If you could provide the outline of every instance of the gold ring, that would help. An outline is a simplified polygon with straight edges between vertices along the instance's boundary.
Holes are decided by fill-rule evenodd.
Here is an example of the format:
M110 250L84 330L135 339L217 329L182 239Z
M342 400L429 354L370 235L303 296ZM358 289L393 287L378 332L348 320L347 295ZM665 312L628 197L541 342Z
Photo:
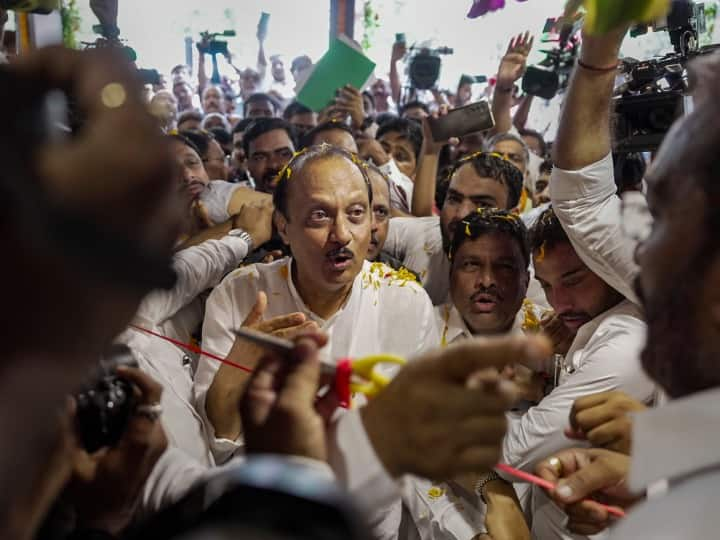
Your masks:
M558 476L561 476L563 471L563 466L561 461L557 457L553 457L548 460L548 463Z
M121 108L127 102L127 92L125 88L122 84L115 82L105 85L101 91L101 100L104 106L111 109Z

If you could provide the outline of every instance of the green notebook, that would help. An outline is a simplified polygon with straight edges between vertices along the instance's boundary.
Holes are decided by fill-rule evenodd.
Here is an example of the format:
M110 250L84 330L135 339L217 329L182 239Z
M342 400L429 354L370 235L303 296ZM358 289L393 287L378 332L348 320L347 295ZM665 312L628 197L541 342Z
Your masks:
M325 54L313 67L308 76L298 89L297 100L314 111L319 112L332 102L338 89L348 84L360 89L365 85L373 72L376 64L366 57L358 46L345 36L340 36L332 42L329 49Z

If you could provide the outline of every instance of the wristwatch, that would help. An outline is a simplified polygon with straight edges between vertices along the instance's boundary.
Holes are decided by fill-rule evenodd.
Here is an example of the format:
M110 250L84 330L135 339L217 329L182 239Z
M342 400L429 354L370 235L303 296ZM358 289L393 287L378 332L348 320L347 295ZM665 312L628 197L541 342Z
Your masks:
M475 486L475 493L479 496L483 503L488 504L483 494L483 490L487 484L493 481L501 479L500 477L493 469L491 471L483 475L477 482Z
M254 248L254 242L250 234L246 231L237 227L236 229L232 229L226 234L229 236L236 237L241 239L247 244L248 248L248 253L252 252Z

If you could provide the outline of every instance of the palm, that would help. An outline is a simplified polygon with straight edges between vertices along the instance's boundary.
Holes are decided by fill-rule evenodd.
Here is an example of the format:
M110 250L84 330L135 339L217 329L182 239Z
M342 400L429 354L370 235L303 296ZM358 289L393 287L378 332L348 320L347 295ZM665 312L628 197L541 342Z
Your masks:
M505 55L501 62L498 74L498 82L503 86L508 86L514 83L523 76L526 68L527 59L532 48L534 39L530 34L526 32L515 37L511 40Z

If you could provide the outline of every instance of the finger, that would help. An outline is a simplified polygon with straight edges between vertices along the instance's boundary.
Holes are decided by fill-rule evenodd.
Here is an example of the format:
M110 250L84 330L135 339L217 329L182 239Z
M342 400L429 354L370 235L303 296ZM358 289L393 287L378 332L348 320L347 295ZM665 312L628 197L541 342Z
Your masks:
M456 137L453 137L448 140L448 144L455 146L458 146L460 143L460 139Z
M268 333L272 333L279 330L296 326L304 323L306 319L304 314L298 312L273 318L262 322L257 325L257 329L262 332Z
M606 528L610 522L610 516L607 510L600 505L593 501L587 500L575 504L569 505L565 508L565 512L575 525L583 530L594 530L598 532ZM587 533L591 535L596 533Z
M278 405L282 410L293 411L303 404L313 408L320 378L320 363L317 344L315 340L310 338L302 338L297 343L292 353L293 361L286 364L287 369L283 387L279 390Z
M141 396L140 400L142 404L155 404L160 402L163 391L162 385L140 369L126 366L119 366L116 370L118 375L122 378L135 385L140 390Z
M259 291L256 296L256 302L242 324L242 326L248 327L257 325L261 321L267 306L267 296L265 292Z
M600 405L589 409L578 411L571 420L575 426L584 431L588 432L594 428L602 425L615 419L617 413L609 407Z
M536 471L538 475L556 485L561 477L577 470L577 452L582 452L583 450L570 449L558 452L540 462L536 467Z
M618 476L617 472L612 470L601 460L595 460L559 481L554 492L555 496L563 503L572 503L577 502L590 496L594 493L601 490L618 484L623 478Z
M500 367L517 362L538 362L552 355L552 347L550 342L542 336L505 336L496 338L474 338L446 348L435 353L435 361L439 370L455 380L465 381L470 374L491 367Z
M587 432L587 439L591 442L593 446L607 447L612 443L624 439L631 429L631 421L626 417L622 417L603 424L592 430Z
M573 429L572 427L568 427L564 429L564 434L567 438L575 440L586 440L586 436L585 432L580 429Z
M320 332L320 329L316 322L312 321L308 321L296 326L274 331L273 335L286 339L293 339L304 336L306 334L312 334Z

